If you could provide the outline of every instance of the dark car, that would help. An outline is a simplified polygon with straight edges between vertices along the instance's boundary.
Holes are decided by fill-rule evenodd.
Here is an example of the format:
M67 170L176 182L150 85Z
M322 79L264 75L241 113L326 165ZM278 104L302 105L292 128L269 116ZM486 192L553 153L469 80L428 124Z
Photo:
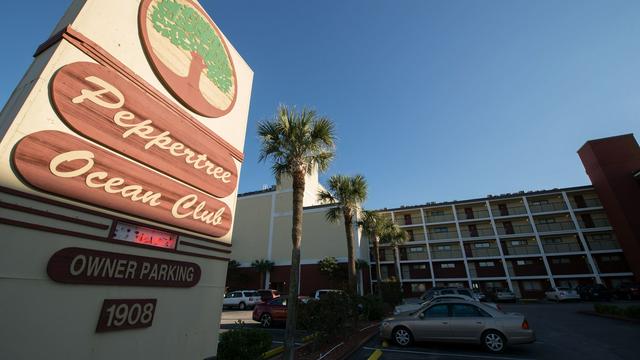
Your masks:
M261 301L266 302L270 300L274 299L280 296L280 294L277 290L269 289L259 289L257 291L261 297Z
M581 300L599 300L610 301L612 298L612 292L605 286L601 284L593 284L591 285L582 285L578 286L575 290L577 291L580 296Z
M618 299L624 299L629 300L636 299L640 299L640 283L624 283L619 287L614 290L613 295Z
M260 326L267 328L271 327L275 323L282 323L286 321L287 315L287 305L288 297L279 297L269 301L258 304L254 307L252 315L252 320L260 322ZM311 297L303 296L299 296L298 298L300 302L308 302Z

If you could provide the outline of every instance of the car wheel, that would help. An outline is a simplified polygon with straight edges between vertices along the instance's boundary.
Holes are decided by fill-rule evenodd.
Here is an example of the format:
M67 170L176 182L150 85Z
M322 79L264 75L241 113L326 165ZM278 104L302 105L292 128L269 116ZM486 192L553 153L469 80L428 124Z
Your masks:
M244 302L240 302L238 306L239 308L239 310L245 310L246 308L246 304Z
M395 329L394 329L392 334L392 338L393 340L397 345L405 347L410 345L413 341L413 338L411 333L408 328L403 327L399 327Z
M506 343L504 336L500 333L493 330L491 330L484 333L482 337L482 343L485 349L491 352L495 353L499 353L504 351Z
M260 323L261 327L265 328L269 328L271 326L272 322L272 318L270 314L266 313L260 317Z

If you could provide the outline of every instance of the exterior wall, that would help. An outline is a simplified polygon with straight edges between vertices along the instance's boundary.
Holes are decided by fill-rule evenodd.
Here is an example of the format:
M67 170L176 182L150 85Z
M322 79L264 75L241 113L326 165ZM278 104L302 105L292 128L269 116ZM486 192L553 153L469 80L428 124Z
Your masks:
M411 295L419 283L427 283L431 286L442 284L459 284L464 286L484 288L502 286L510 288L522 297L540 297L548 287L572 279L578 279L582 282L599 282L610 283L609 279L624 279L633 276L596 192L592 186L581 187L520 194L455 203L381 211L385 216L389 216L404 229L424 229L419 234L427 234L423 238L415 239L399 247L400 267L407 270L399 274L405 293ZM428 271L419 274L428 278L416 278L417 273L408 266L415 263L426 263ZM392 256L381 256L390 273L395 273ZM453 268L448 267L442 268L442 264L454 264ZM411 251L418 247L423 247L426 251ZM375 264L372 257L372 271Z
M588 141L578 152L579 155L604 207L627 258L632 271L635 275L636 281L640 281L640 184L634 176L640 169L640 149L632 134Z
M236 218L233 231L234 235L234 239L242 239L234 243L232 255L233 259L245 265L249 264L254 260L268 258L268 245L270 225L270 217L272 202L272 195L268 192L266 195L249 197L243 199L237 203L236 214Z

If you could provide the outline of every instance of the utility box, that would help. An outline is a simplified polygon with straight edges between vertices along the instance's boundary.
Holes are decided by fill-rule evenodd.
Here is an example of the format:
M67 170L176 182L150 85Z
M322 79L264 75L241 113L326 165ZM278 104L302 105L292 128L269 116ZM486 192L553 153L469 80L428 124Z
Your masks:
M253 75L252 71L196 0L75 0L47 40L36 50L34 61L0 114L0 313L0 359L203 359L215 357L227 266L231 251L231 238Z

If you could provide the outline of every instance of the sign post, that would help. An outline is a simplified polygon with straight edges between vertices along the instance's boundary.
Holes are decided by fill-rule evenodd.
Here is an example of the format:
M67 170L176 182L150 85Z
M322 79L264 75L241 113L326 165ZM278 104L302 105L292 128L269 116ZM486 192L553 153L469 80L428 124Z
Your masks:
M49 38L36 50L35 60L0 114L0 291L0 355L12 359L208 359L216 356L218 335L227 264L231 253L231 240L253 73L197 0L75 0Z

